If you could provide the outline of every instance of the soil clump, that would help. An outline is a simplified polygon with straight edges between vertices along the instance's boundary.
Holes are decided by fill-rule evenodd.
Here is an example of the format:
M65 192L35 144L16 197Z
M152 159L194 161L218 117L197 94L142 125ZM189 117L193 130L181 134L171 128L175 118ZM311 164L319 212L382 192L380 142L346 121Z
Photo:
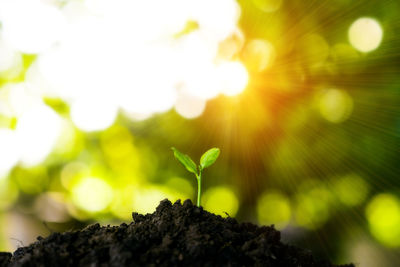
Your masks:
M191 200L186 200L182 205L179 200L173 204L167 200L163 200L152 214L141 215L137 213L132 213L133 221L129 224L122 223L118 226L102 226L98 224L90 225L82 230L59 233L53 233L46 238L38 237L37 241L28 246L18 248L13 254L7 253L0 253L0 266L113 266L117 267L124 266L255 266L288 267L332 267L336 266L325 260L316 260L309 251L280 242L280 232L269 226L259 226L249 223L239 223L233 218L224 218L208 212L192 204ZM355 265L349 264L341 267L351 267Z

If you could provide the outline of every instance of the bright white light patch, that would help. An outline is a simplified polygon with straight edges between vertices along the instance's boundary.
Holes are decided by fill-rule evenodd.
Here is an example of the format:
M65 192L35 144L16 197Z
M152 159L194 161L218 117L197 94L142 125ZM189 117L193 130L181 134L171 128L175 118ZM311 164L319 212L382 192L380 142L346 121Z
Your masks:
M221 78L219 75L217 67L211 63L202 66L200 65L193 69L185 75L185 80L183 88L185 92L193 96L206 100L211 99L217 96L221 89Z
M8 91L8 103L10 107L13 116L17 116L19 117L23 115L28 112L37 105L42 104L41 100L37 97L32 94L29 90L26 83L11 83L6 85L3 89Z
M9 84L2 88L3 95L0 96L0 112L8 116L17 118L17 122L15 132L7 129L2 131L3 136L0 142L6 142L0 146L2 152L7 154L4 159L0 159L0 165L5 165L9 169L16 165L18 161L27 166L33 166L38 164L44 160L53 149L56 142L61 135L61 119L57 113L47 106L36 96L30 92L25 83L19 83L15 84ZM0 171L5 169L0 166Z
M13 47L22 52L30 54L35 54L44 51L56 42L62 35L65 24L64 17L60 10L55 7L45 3L45 1L35 0L4 0L0 2L0 19L2 22L4 37Z
M61 134L62 124L62 120L57 113L56 113L50 108L42 104L34 107L20 117L19 116L16 129L16 133L18 141L18 145L20 148L21 157L20 158L22 163L27 166L33 166L42 162L49 154L52 151L55 144Z
M221 92L228 96L234 96L239 94L247 87L249 77L246 68L239 62L225 62L219 66L219 75L221 76L222 82Z
M21 55L19 54L7 44L3 41L1 37L0 38L0 73L1 73L16 67L21 64L22 58L21 60Z
M193 15L193 19L199 23L201 30L211 38L217 40L221 40L226 38L230 33L234 31L236 27L235 23L236 23L240 15L240 8L238 4L235 0L204 0L200 1L191 1L191 11Z
M180 89L191 96L207 100L215 97L222 92L232 96L242 91L247 78L242 69L235 63L230 67L223 67L224 71L219 70L219 59L232 60L232 56L239 48L231 48L223 55L219 54L220 44L238 32L237 24L240 14L240 7L235 0L204 1L190 0L154 0L142 1L120 0L100 0L68 1L63 5L41 0L0 0L0 16L4 32L4 40L11 45L12 49L28 53L38 53L37 60L32 64L26 76L34 91L42 96L60 98L71 105L71 117L76 126L85 131L103 130L112 124L119 109L125 112L131 118L146 118L156 113L164 112L174 107L177 100L177 93ZM196 27L188 32L184 31L189 22L195 23ZM226 79L228 72L240 78L231 83L232 78ZM102 100L100 105L98 99L100 95ZM7 68L10 63L4 64Z
M217 55L218 47L216 42L207 38L201 32L195 32L183 37L177 45L178 48L181 52L176 53L176 61L178 62L178 66L177 70L179 74L178 80L182 85L185 92L193 96L207 100L216 97L220 91L220 78L218 74L217 68L213 61Z
M349 40L353 47L354 47L361 52L370 52L378 48L381 43L383 36L383 30L381 26L376 19L369 18L360 18L354 22L349 29L348 36L349 36Z
M205 100L190 96L190 95L181 94L175 104L175 109L178 114L185 118L190 119L196 118L200 116L203 112L205 108L206 104Z
M99 178L95 177L88 177L81 180L72 190L72 199L75 205L77 205L80 209L85 210L91 212L98 212L106 209L113 199L113 190L109 184L103 180Z
M19 158L18 143L16 138L15 131L8 129L0 128L0 178L4 175L6 175L11 168L13 168L17 163Z
M106 101L100 101L94 98L95 99L80 99L72 103L71 108L71 118L74 124L80 129L87 132L103 130L111 126L116 118L118 111L117 107L111 103Z

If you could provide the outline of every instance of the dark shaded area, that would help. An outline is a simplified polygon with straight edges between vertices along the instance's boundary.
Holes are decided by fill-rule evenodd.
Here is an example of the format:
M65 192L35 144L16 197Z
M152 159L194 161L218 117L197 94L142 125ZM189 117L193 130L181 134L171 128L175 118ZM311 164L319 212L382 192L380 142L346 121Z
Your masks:
M285 266L308 267L319 266L323 267L336 266L326 261L315 260L309 251L281 243L280 238L280 232L271 227L264 226L260 227L250 223L239 223L233 218L223 218L195 206L187 199L183 204L179 201L173 204L167 200L163 200L153 214L142 215L137 213L133 213L133 222L128 225L124 223L119 226L101 226L97 224L92 225L80 231L55 233L46 238L38 237L37 241L29 246L19 248L14 252L11 262L7 264L11 254L6 253L0 254L1 266L150 266Z
M5 252L0 252L0 266L7 266L9 263L11 259L12 255L11 253Z

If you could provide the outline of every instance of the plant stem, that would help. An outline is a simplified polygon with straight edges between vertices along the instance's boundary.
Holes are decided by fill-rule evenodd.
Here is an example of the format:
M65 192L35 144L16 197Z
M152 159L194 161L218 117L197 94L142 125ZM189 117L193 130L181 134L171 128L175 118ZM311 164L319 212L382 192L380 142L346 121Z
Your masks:
M197 202L197 206L200 207L201 199L201 176L202 174L200 170L199 175L196 175L198 184L198 189Z

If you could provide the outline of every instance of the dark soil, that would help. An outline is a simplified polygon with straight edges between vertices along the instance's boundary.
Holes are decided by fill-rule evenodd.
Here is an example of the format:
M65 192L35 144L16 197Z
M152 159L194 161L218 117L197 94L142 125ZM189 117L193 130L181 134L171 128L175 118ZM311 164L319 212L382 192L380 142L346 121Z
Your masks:
M7 253L0 254L0 266L127 266L259 266L310 267L317 266L325 267L336 266L326 261L318 261L306 250L280 243L280 232L271 227L264 226L260 227L250 223L239 223L233 218L225 218L215 215L193 205L190 200L186 200L183 204L179 201L173 204L167 200L163 200L153 214L141 215L136 213L132 213L133 221L128 225L124 223L119 226L101 226L97 224L92 225L80 231L57 233L53 233L47 238L38 237L36 242L26 247L18 248L13 254ZM355 266L351 264L343 266Z

